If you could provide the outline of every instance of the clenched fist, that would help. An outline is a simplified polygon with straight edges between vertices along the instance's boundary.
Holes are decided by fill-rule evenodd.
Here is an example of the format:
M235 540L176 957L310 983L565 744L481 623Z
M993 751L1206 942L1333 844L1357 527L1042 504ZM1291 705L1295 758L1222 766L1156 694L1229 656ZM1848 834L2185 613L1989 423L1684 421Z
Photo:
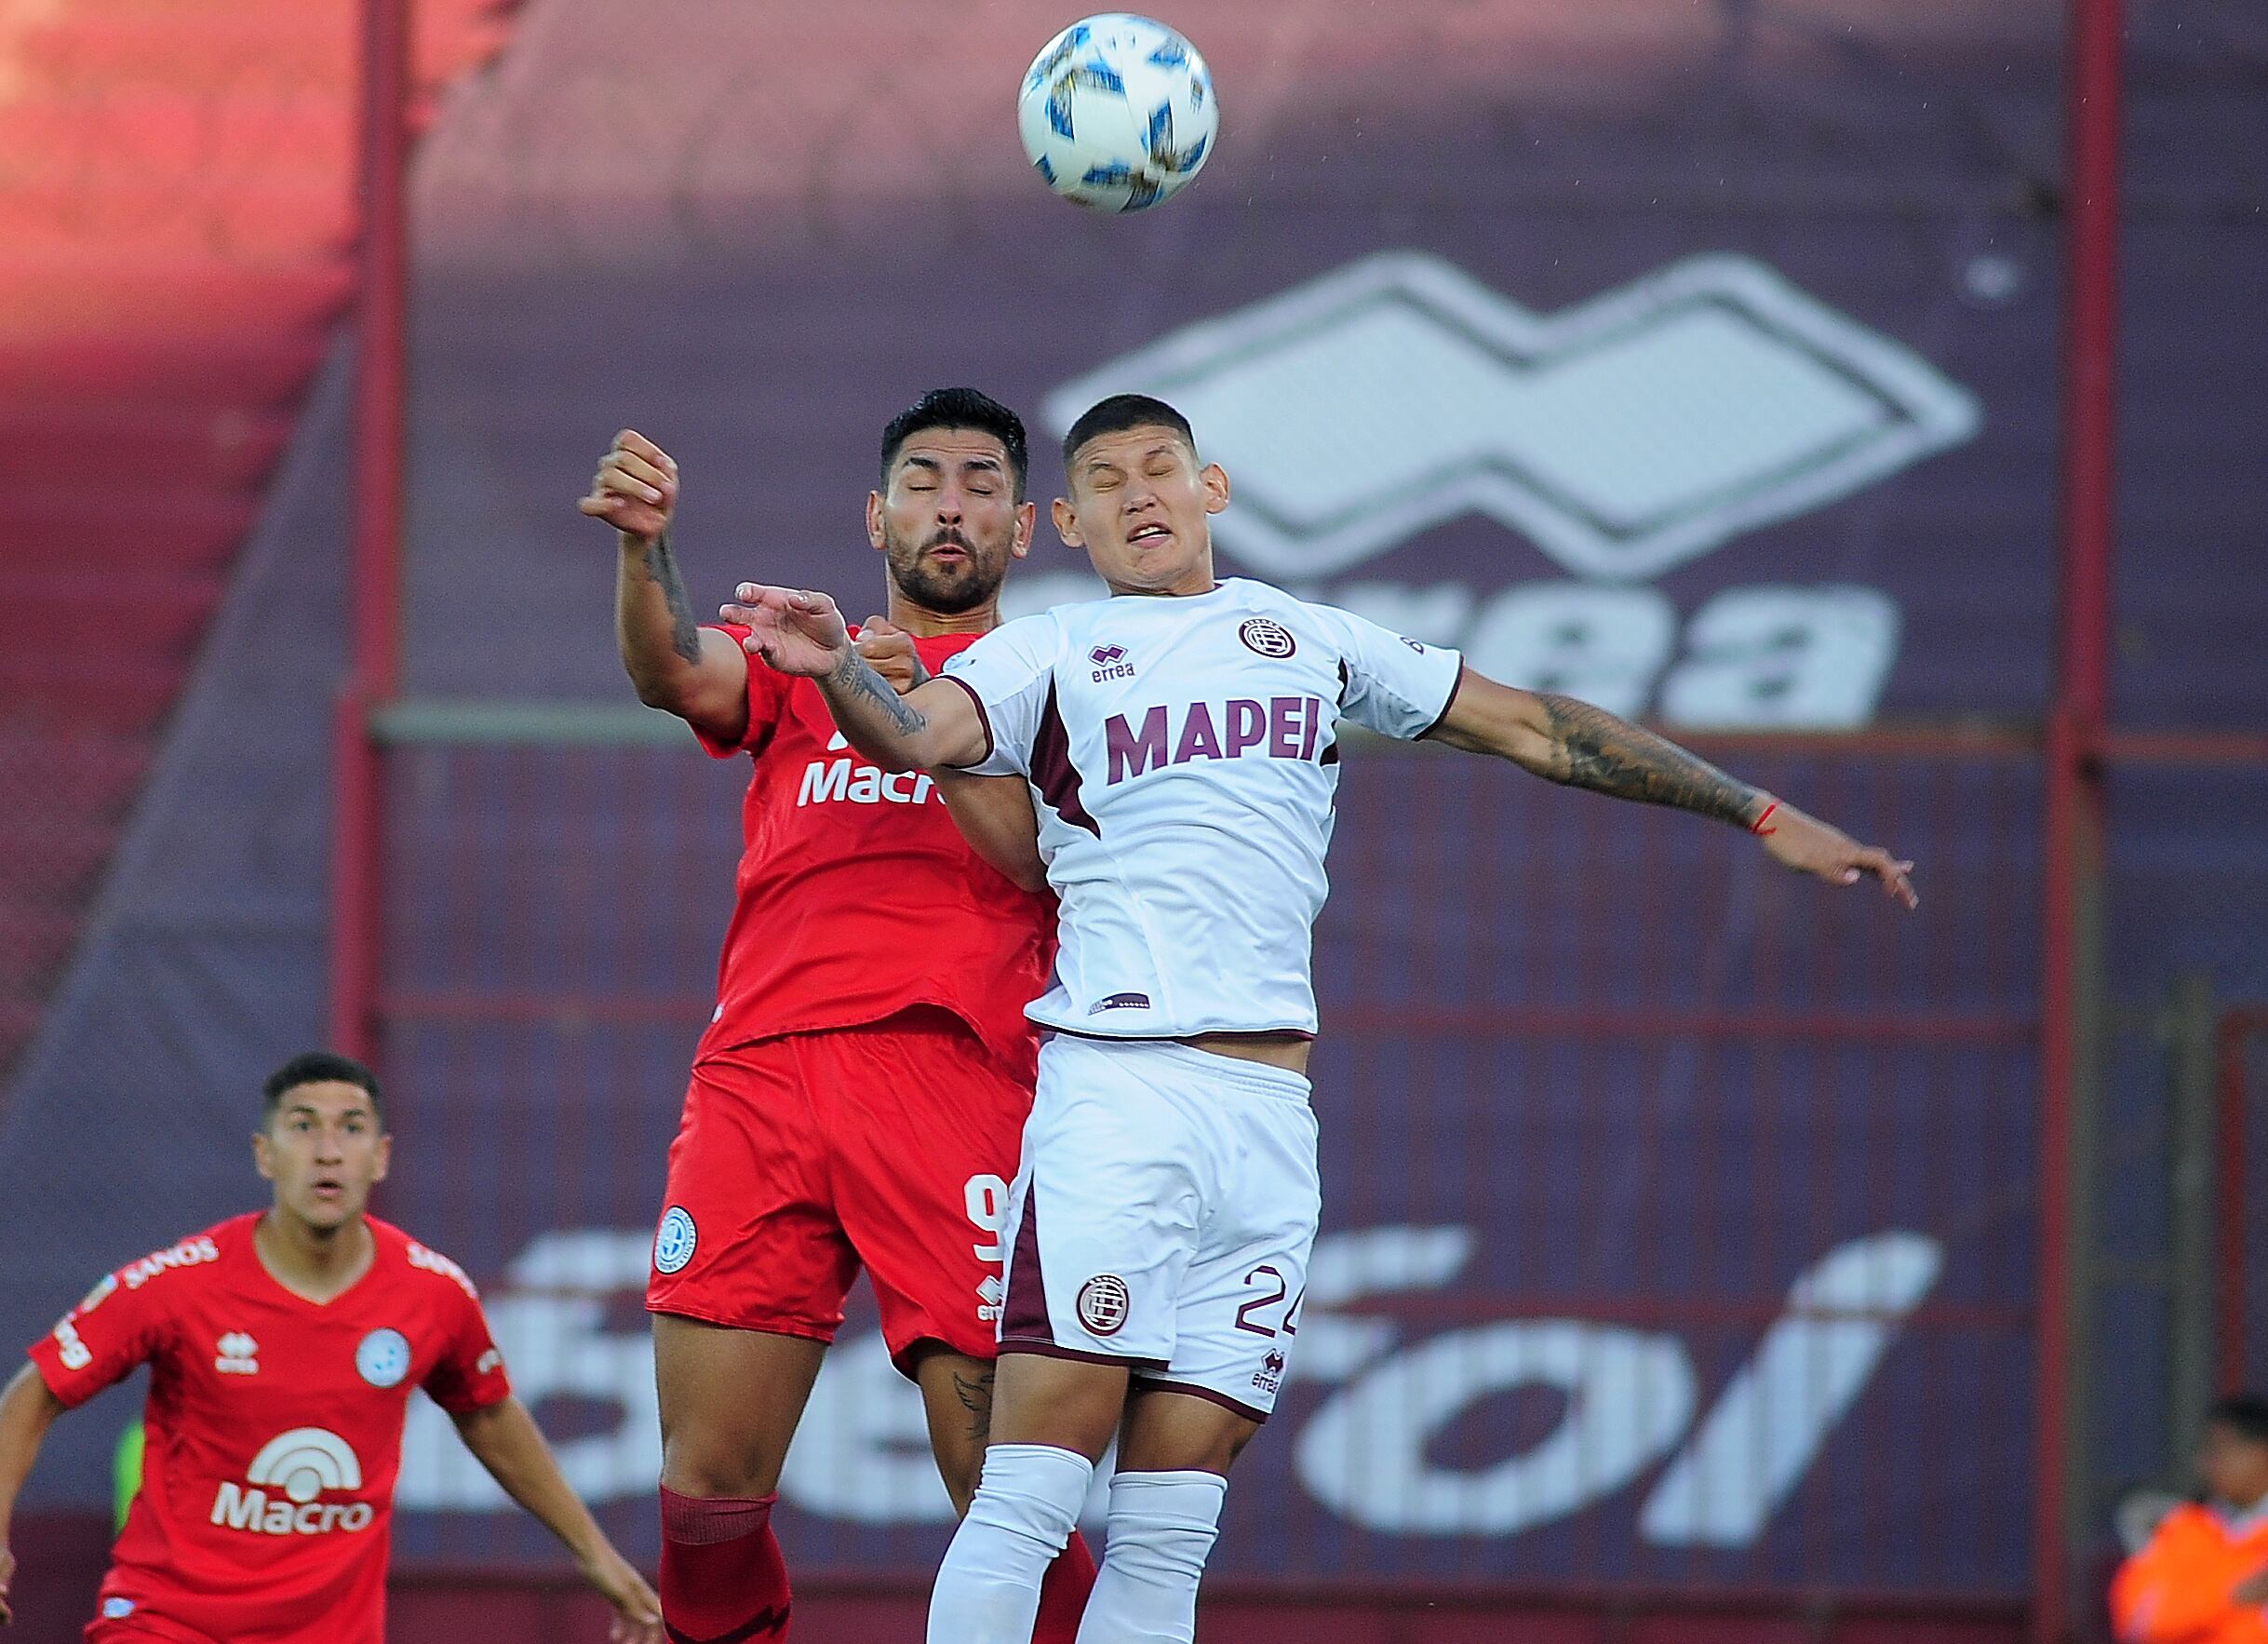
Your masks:
M903 696L932 677L920 660L911 635L878 614L863 623L854 646L860 655L882 679Z
M669 523L678 494L678 466L665 451L633 429L619 432L594 476L591 492L577 503L580 513L607 521L624 534L651 541L663 535Z

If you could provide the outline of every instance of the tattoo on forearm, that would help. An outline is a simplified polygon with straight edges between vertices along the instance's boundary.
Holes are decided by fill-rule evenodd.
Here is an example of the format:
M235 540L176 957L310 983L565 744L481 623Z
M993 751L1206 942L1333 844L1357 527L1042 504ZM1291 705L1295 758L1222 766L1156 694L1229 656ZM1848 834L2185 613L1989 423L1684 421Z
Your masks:
M1580 700L1552 694L1542 694L1558 755L1552 769L1543 773L1552 780L1636 802L1667 805L1745 826L1757 791L1674 744Z
M992 1410L995 1371L987 1367L973 1376L965 1376L957 1370L953 1372L954 1392L970 1418L968 1437L981 1444L988 1440Z
M672 645L675 652L687 663L699 663L702 649L698 625L673 558L666 528L649 546L642 561L647 576L663 590L672 619Z
M910 738L927 728L926 717L912 707L856 651L849 651L829 677L828 683L851 701L867 700L879 707L895 734Z

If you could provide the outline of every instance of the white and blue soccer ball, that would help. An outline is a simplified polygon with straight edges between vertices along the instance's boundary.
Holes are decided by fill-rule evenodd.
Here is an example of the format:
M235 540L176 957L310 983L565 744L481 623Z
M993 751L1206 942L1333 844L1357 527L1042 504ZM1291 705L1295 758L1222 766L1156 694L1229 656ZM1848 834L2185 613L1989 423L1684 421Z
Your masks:
M1217 109L1210 71L1184 36L1160 22L1133 14L1110 13L1087 18L1060 33L1036 58L1024 81L1018 110L1021 137L1035 169L1056 194L1094 209L1118 212L1145 209L1171 197L1196 176L1215 144Z

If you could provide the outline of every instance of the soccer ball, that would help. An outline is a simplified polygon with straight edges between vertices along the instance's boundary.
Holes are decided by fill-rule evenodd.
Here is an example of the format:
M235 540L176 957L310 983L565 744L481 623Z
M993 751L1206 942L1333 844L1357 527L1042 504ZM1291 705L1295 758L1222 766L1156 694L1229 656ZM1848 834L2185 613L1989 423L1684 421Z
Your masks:
M1033 167L1057 195L1095 209L1119 212L1145 209L1172 196L1196 176L1211 151L1218 122L1210 72L1195 49L1177 32L1147 18L1115 12L1088 18L1067 28L1040 51L1025 78L1018 109L1021 137Z

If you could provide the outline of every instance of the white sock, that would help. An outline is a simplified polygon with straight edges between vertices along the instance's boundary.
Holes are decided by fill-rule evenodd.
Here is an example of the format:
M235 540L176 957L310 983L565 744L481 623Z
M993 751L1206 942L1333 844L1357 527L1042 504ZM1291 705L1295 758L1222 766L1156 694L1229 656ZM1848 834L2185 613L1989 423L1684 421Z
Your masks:
M1078 1644L1190 1644L1194 1638L1196 1597L1204 1564L1215 1539L1228 1483L1223 1476L1199 1471L1118 1473L1111 1482L1106 1553L1078 1635Z
M1087 1492L1094 1464L1077 1453L1050 1446L1001 1444L987 1449L976 1494L947 1550L933 1588L927 1630L928 1644L1030 1644L1043 1574L1067 1543Z

